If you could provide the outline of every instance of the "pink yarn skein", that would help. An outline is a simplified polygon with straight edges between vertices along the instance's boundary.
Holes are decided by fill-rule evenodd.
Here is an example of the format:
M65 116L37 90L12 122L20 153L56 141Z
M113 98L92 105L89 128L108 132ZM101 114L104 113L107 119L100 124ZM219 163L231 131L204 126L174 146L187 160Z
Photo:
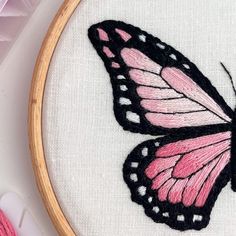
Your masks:
M2 210L0 210L0 236L17 236L17 235L12 225Z

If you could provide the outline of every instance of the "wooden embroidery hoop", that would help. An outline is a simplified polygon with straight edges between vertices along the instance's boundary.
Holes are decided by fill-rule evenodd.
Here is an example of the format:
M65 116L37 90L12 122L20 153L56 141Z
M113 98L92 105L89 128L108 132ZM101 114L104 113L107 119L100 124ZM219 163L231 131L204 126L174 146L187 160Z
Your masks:
M61 35L66 25L81 0L65 0L56 15L50 26L39 53L35 67L32 82L29 101L28 127L29 133L29 141L33 167L36 178L37 184L43 200L51 219L60 235L73 236L75 234L60 206L56 197L48 172L45 156L43 145L42 130L42 111L44 92L48 72L53 54Z

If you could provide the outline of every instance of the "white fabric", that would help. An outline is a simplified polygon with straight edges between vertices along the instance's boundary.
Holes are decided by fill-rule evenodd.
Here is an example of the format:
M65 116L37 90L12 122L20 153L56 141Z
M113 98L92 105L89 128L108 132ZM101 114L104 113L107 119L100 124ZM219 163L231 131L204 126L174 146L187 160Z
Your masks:
M195 63L198 67L214 84L230 106L234 108L235 100L229 80L219 63L223 61L235 79L236 77L236 13L236 1L232 0L219 1L213 0L111 0L83 0L80 4L67 26L56 49L49 72L44 101L43 131L46 156L51 179L61 206L76 232L82 236L135 236L168 235L177 236L182 234L196 236L235 235L236 203L236 194L231 191L229 184L221 192L212 213L209 226L199 232L193 231L181 233L168 227L164 224L157 224L144 214L143 207L131 201L130 196L130 191L123 180L122 167L127 156L133 148L141 142L151 137L132 133L123 130L116 121L112 111L113 104L112 90L109 76L104 67L103 63L92 46L87 36L87 30L93 24L108 19L121 20L139 27L152 34L174 47Z

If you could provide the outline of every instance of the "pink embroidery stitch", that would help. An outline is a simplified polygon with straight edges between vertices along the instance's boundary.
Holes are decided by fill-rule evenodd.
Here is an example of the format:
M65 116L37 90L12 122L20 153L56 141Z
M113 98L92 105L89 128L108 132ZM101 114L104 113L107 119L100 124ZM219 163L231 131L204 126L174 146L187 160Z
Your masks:
M169 168L171 169L167 169L162 172L161 171L159 175L155 174L157 173L153 168L153 173L150 169L148 174L147 171L146 169L145 173L150 179L153 178L154 178L152 184L151 188L154 190L159 189L167 180L171 178L171 175L173 168Z
M179 101L179 106L176 106L176 101L171 99L172 100L165 100L147 99L143 99L141 102L141 106L147 110L152 112L163 113L174 113L172 114L178 113L182 113L194 111L203 111L206 109L205 108L191 101L186 98L180 98Z
M117 63L116 62L112 62L112 65L110 65L114 68L120 68L120 65Z
M107 34L103 29L99 28L96 30L98 31L100 40L105 41L109 41L109 38Z
M138 84L142 85L155 87L160 88L170 88L167 84L167 83L163 81L163 79L159 76L155 74L149 73L151 72L146 72L136 69L131 69L129 72L130 78L135 82Z
M190 127L199 126L203 124L207 125L214 124L221 124L222 122L221 118L216 117L211 113L208 111L201 111L196 114L192 113L180 114L169 114L151 113L147 113L145 116L147 119L152 125L159 126L171 129L172 128L182 128L184 123L184 127Z
M186 179L177 180L170 190L168 195L168 199L171 203L176 204L181 202L182 200L183 192L185 188L187 183L188 183L189 179L188 178Z
M170 179L164 183L165 184L161 186L158 191L158 197L160 201L166 201L167 199L167 198L169 191L172 187L176 181L175 179Z
M161 66L154 62L140 51L136 49L125 48L121 50L121 55L127 65L133 68L139 69L146 70L153 73L159 74L161 69Z
M120 29L115 29L115 30L125 42L129 41L132 37L130 34Z
M224 153L214 169L213 170L210 175L206 182L204 184L196 200L195 206L200 207L204 205L216 180L220 173L229 162L230 158L230 151L228 151Z
M230 140L227 140L216 144L199 149L193 151L184 155L174 168L172 173L173 177L178 178L185 178L191 175L195 172L200 169L219 155L223 152L230 149L229 148L230 144Z
M171 168L169 167L174 167L177 162L180 158L181 156L179 155L174 156L169 158L157 158L152 162L150 164L146 170L145 169L145 174L146 174L148 178L152 179L153 178L158 174L162 172L162 171Z
M187 97L192 99L202 105L216 114L221 118L228 122L231 120L222 110L218 104L207 94L201 89L200 89L198 85L181 71L179 69L167 67L163 69L161 73L161 77L173 88L178 92L182 93L183 94Z
M205 136L189 139L178 141L174 143L166 144L165 146L161 147L157 150L155 155L161 157L167 157L185 153L210 145L212 145L221 141L224 140L230 139L230 132L225 132L221 133L218 133Z
M213 175L212 180L215 176L214 171L217 173L229 162L230 133L228 132L216 134L205 136L189 140L179 141L178 142L165 145L158 150L155 155L156 159L149 164L145 171L146 176L150 179L152 179L152 190L158 190L158 198L162 201L167 200L167 194L170 193L169 198L170 202L175 203L179 201L181 195L183 204L187 207L192 205L198 195L198 204L204 205L206 199L210 191L210 185L206 180L209 174ZM222 160L224 160L222 165L217 168L217 164ZM202 187L204 182L207 187ZM176 193L177 189L181 191L177 192ZM178 181L186 179L184 181ZM176 187L180 187L180 189Z
M105 53L108 58L112 58L115 57L115 56L108 47L104 46L103 49L104 54Z
M186 184L183 194L183 204L186 206L190 206L195 203L194 202L196 198L199 193L200 188L201 190L202 185L205 181L208 176L211 172L212 170L215 166L218 161L219 161L220 157L214 160L208 165L203 168L202 171L200 171L191 177L190 176L190 180L188 177L188 181Z
M141 98L152 99L160 100L165 99L169 99L180 98L184 96L178 93L173 90L169 89L163 89L148 87L144 86L140 86L138 87L137 88L137 92L138 94Z

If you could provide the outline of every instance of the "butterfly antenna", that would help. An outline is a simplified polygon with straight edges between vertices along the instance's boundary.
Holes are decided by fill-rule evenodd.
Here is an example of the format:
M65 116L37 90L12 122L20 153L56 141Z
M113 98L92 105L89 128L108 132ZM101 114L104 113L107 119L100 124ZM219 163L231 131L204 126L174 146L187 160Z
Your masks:
M235 95L236 97L236 89L231 75L229 71L221 61L220 63L224 70L227 74L228 75L233 89Z

